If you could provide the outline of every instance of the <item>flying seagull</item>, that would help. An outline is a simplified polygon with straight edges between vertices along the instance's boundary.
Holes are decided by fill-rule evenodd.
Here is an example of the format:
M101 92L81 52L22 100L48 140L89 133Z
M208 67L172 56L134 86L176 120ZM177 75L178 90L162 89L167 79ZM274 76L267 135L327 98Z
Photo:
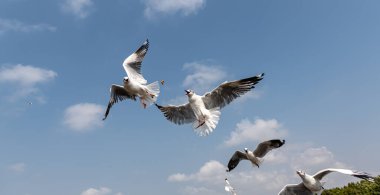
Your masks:
M216 127L218 123L220 115L220 109L230 103L235 99L246 93L252 89L259 81L263 79L264 73L255 76L239 80L228 82L226 81L210 92L206 93L202 96L198 95L192 90L185 90L189 103L177 106L170 105L166 106L156 105L161 111L168 120L176 124L181 125L187 123L193 123L194 130L197 134L201 136L205 136L211 133Z
M144 58L147 52L149 47L149 42L147 38L146 41L133 53L124 60L123 65L124 69L127 74L127 76L123 78L123 85L119 85L113 84L110 89L110 99L103 120L106 119L112 106L116 103L123 100L127 99L136 100L136 97L139 97L142 107L145 108L150 105L156 102L157 98L159 94L159 82L157 81L147 85L147 80L142 76L141 71L141 65Z
M259 167L262 160L259 158L263 158L267 153L273 149L278 148L285 144L285 140L274 139L272 140L265 141L261 143L260 143L257 147L253 152L249 150L245 147L244 152L238 151L235 152L230 159L228 165L228 169L225 171L229 172L235 168L239 163L242 160L247 160L251 161L252 165L257 165L255 166Z
M236 195L235 189L231 186L227 178L225 178L225 191L230 192L231 192L232 195Z
M322 178L328 174L332 172L337 172L349 175L370 181L374 182L374 177L373 177L367 173L345 169L339 169L330 168L319 171L314 176L306 174L304 171L297 171L296 173L301 177L302 181L301 183L297 184L291 184L285 185L278 195L312 195L315 193L319 193L323 191L324 190L323 185L326 182L321 182Z

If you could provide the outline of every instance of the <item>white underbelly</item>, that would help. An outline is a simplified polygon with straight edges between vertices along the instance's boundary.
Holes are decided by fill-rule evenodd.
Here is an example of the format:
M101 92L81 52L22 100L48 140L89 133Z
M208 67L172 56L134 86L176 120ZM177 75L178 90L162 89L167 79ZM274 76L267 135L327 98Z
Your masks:
M145 90L143 88L139 87L138 87L135 85L125 85L124 87L129 93L134 94L140 97L142 97L146 96Z
M305 183L304 184L307 188L313 192L315 192L319 191L323 189L321 183L317 181L313 181L315 182Z
M199 119L203 118L208 114L208 110L205 107L203 101L201 102L196 101L196 102L191 103L190 106L191 106L194 113L198 120Z

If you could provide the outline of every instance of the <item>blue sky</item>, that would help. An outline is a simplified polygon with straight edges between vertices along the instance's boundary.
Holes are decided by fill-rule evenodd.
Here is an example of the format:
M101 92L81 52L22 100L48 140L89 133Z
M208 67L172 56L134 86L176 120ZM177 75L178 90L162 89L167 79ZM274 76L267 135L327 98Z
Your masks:
M213 195L228 194L224 190L224 178L228 177L238 194L277 194L285 184L300 182L294 170L301 169L311 173L327 167L348 168L379 174L378 143L380 114L380 65L380 25L379 1L330 0L310 1L297 0L281 1L260 1L172 0L109 1L91 0L2 0L0 4L0 112L0 195L111 195L146 194L206 194ZM142 66L143 76L150 82L162 79L166 82L157 101L161 104L177 104L186 102L183 89L191 88L200 94L211 90L225 80L235 80L265 72L265 77L253 91L224 108L217 129L207 137L198 137L188 125L177 126L171 123L153 106L143 110L138 102L127 101L114 105L106 122L100 121L109 99L109 86L121 83L125 74L122 65L124 58L137 49L147 37L150 41L150 48ZM224 171L230 157L236 150L253 149L260 141L274 138L286 139L286 145L266 156L260 170L243 161L231 174ZM354 180L338 174L327 177L327 188L343 185Z

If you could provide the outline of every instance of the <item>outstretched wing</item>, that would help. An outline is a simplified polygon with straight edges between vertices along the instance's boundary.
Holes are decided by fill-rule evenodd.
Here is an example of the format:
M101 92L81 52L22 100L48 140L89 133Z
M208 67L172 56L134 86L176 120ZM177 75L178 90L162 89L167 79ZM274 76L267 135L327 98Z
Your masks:
M310 190L305 187L303 183L299 183L301 184L288 184L284 186L282 190L277 194L279 195L313 195L313 194Z
M174 106L170 105L166 106L161 106L157 104L156 105L168 120L174 123L179 125L187 123L190 123L196 120L196 117L189 103L179 106Z
M132 54L125 59L123 63L123 66L129 78L134 80L141 84L146 84L147 82L147 80L142 76L141 71L141 65L144 58L147 52L149 47L149 42L147 38L146 41Z
M314 175L313 176L315 179L320 180L325 176L330 173L333 172L337 172L349 175L363 179L370 181L374 181L374 177L369 174L365 172L356 171L354 170L345 169L341 169L327 168L329 169L325 169L318 172Z
M270 151L273 149L281 147L285 142L285 140L273 139L275 140L271 140L265 141L259 144L253 153L255 156L256 157L262 158L263 157Z
M229 161L228 164L228 168L227 172L229 172L233 170L239 163L242 160L248 160L248 159L245 153L244 153L240 151L236 151L232 156Z
M247 78L235 81L229 82L225 82L220 85L216 88L210 92L206 93L202 98L205 105L207 109L211 109L216 107L220 107L221 108L225 106L237 98L251 90L259 81L263 79L264 73L260 74L260 75Z
M110 89L110 99L103 119L104 121L107 117L112 106L119 101L124 101L122 100L129 99L136 100L136 96L129 94L122 86L113 84Z

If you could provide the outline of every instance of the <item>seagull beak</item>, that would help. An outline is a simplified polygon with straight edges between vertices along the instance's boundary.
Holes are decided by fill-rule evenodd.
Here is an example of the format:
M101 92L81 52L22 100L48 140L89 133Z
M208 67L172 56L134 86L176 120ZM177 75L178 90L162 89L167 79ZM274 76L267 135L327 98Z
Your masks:
M186 93L184 94L187 95L191 92L189 90L185 90Z

